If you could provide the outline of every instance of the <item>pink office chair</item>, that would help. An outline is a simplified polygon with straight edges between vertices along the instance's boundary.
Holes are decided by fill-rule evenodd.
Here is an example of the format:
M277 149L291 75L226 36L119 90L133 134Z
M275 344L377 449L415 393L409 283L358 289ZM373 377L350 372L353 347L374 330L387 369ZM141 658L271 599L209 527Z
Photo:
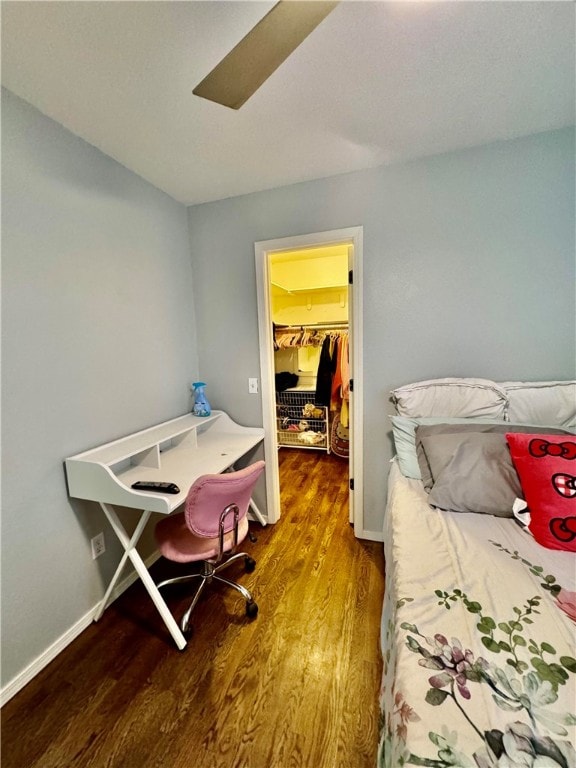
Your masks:
M169 560L182 563L202 561L202 572L163 580L158 587L200 579L200 583L192 601L180 622L183 634L189 634L190 617L206 585L214 579L235 589L246 599L246 613L251 618L257 615L258 607L249 591L239 584L223 577L219 574L236 561L244 558L246 571L251 572L255 567L255 561L244 552L236 552L237 545L243 541L248 532L247 512L254 486L264 470L265 461L258 461L245 469L219 474L209 474L198 477L189 490L183 512L163 519L156 525L155 533L161 554Z

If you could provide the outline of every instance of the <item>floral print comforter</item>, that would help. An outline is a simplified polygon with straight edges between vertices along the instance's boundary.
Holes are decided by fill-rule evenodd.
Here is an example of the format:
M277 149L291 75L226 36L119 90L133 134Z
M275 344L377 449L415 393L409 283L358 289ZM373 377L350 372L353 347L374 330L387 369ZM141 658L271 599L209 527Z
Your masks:
M385 521L386 591L381 632L384 665L381 693L381 734L377 768L417 766L477 768L576 768L576 559L574 554L543 549L512 520L483 515L448 513L430 509L421 482L404 478L393 462Z

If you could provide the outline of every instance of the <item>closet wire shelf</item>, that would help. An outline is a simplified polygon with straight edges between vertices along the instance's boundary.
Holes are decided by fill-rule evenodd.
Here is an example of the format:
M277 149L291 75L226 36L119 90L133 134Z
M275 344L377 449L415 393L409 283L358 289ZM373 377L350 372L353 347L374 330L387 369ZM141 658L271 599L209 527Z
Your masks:
M282 447L290 447L304 449L325 450L328 454L330 450L328 422L328 409L324 406L315 405L315 391L286 390L276 393L276 414L278 445Z

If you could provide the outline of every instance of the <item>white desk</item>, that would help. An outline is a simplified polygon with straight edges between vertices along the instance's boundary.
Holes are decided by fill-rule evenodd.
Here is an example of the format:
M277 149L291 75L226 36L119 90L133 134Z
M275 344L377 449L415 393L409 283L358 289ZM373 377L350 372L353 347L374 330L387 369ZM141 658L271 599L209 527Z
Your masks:
M125 551L97 612L95 620L100 618L108 603L114 588L128 559L132 562L179 649L186 647L186 640L154 582L136 548L141 535L152 513L169 514L184 502L189 488L196 478L204 474L213 474L223 472L264 439L264 429L243 427L234 422L223 411L213 411L210 417L198 417L188 414L71 457L65 460L69 496L98 502L106 515ZM135 491L130 487L136 480L171 481L180 487L180 494L174 495ZM132 508L140 511L140 518L132 535L127 533L115 510L114 505Z

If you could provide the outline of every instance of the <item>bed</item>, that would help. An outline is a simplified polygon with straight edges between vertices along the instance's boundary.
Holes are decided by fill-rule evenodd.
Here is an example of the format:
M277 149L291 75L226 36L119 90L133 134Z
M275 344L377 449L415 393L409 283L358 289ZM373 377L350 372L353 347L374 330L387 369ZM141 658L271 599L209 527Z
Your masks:
M398 415L392 417L396 456L391 465L384 527L386 586L381 629L383 672L380 700L381 716L378 767L395 768L406 765L471 768L576 768L576 447L576 382L496 383L481 379L445 379L417 383L393 392Z

